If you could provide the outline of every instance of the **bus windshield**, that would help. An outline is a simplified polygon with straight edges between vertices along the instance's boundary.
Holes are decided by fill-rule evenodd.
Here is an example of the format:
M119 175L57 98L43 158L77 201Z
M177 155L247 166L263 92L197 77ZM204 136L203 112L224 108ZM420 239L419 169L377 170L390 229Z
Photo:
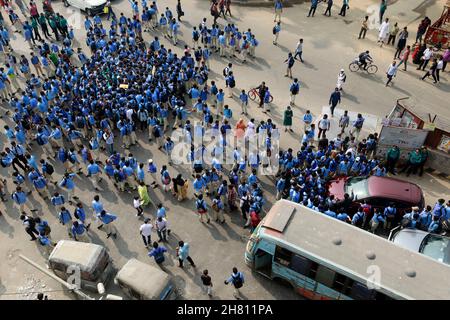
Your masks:
M353 191L354 196L354 200L368 198L369 196L368 181L367 177L354 177L347 180L345 186L345 192L349 194L350 196Z

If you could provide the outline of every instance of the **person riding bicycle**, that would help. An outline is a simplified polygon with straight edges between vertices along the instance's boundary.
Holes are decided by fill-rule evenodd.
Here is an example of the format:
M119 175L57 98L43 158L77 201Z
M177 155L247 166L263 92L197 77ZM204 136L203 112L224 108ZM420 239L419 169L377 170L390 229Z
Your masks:
M371 56L370 57L369 52L368 50L364 52L363 51L360 55L359 53L359 63L361 67L365 70L367 69L367 66L368 62L373 62L373 60Z

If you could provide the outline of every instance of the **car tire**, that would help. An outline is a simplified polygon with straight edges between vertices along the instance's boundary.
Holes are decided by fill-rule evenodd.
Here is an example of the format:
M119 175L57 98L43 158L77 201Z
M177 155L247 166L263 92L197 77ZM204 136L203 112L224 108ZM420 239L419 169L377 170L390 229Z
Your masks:
M64 0L64 5L65 7L69 7L69 4L67 0Z

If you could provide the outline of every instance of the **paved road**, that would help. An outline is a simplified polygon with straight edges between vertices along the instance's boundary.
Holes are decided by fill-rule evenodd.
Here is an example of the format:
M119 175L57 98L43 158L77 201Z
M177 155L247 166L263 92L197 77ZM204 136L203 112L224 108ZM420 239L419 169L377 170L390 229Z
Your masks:
M294 112L296 118L295 133L282 136L281 147L297 145L300 138L299 119L307 108L316 116L320 114L335 84L339 69L344 68L360 51L370 49L380 69L377 75L349 74L341 107L353 111L383 116L390 111L396 99L407 95L425 109L449 119L448 100L449 94L448 73L442 76L442 83L438 86L418 81L419 73L414 70L399 74L393 88L384 88L384 70L390 62L394 52L392 48L378 48L375 43L377 32L372 29L364 41L356 39L361 17L365 14L367 8L378 1L361 0L353 5L345 19L338 17L336 7L331 18L323 17L319 8L316 17L306 19L308 4L299 5L286 9L283 18L282 30L278 46L272 45L272 31L273 18L271 10L252 8L232 8L234 16L232 20L241 30L252 29L261 44L256 53L258 58L243 66L238 60L233 60L238 89L248 89L265 79L275 99L272 120L281 125L283 111L289 100L288 89L290 81L284 77L285 68L283 62L300 37L305 39L304 57L306 63L294 65L294 76L299 77L302 87ZM168 247L173 257L178 238L191 243L191 254L198 267L180 270L173 259L168 260L168 269L186 299L197 299L206 297L201 293L199 278L202 268L208 268L215 284L215 299L231 299L232 289L222 284L233 265L243 270L247 277L247 282L243 292L248 299L295 299L299 298L289 289L251 273L244 265L243 256L248 231L242 230L240 217L237 213L227 217L227 224L223 226L212 224L208 226L200 224L194 214L192 200L179 203L158 189L150 192L153 202L163 202L168 208L168 216L173 230ZM35 243L29 241L19 222L17 209L9 201L5 204L7 213L0 218L0 257L5 263L0 264L0 294L46 290L61 290L61 286L36 271L17 258L18 253L23 253L44 266L46 260ZM102 184L104 190L100 194L108 209L119 216L117 223L119 234L118 240L106 239L105 233L94 231L92 241L107 246L116 266L121 267L128 259L133 257L151 264L137 231L142 222L135 217L131 194L117 194L110 182ZM176 52L180 53L184 43L190 44L191 27L198 24L205 15L210 20L208 1L184 1L186 20L182 25L182 36ZM409 179L420 184L424 190L428 204L441 197L449 198L449 182L426 174L422 178L414 177ZM401 26L408 24L414 37L419 13L410 11L422 1L401 1L389 7L387 15L393 14ZM35 196L31 202L51 224L53 239L66 239L65 230L58 225L55 211ZM141 162L153 157L159 168L165 162L165 157L154 145L150 145L141 137L140 146L130 149ZM83 179L77 179L77 193L87 206L93 198L93 187ZM214 57L212 63L212 80L218 81L220 86L224 86L222 70L228 61ZM263 177L262 181L268 196L268 209L273 201L273 177ZM117 14L123 11L127 16L131 12L128 0L112 1ZM421 7L422 14L428 14L433 19L440 13L442 0L431 7ZM19 34L12 42L18 53L29 54ZM252 103L251 114L257 121L267 118ZM33 294L1 295L0 299L31 298ZM49 293L51 298L67 299L73 296L58 291ZM168 6L175 12L175 0L159 0L160 7ZM83 27L75 31L81 47L85 47ZM188 168L174 167L171 172L179 171L188 176ZM60 2L55 2L55 9L63 13L67 12ZM236 102L226 101L238 115L239 107ZM154 215L154 210L146 209L146 216ZM1 176L7 175L5 169L0 169ZM110 287L110 292L116 293L118 288ZM58 177L63 169L56 166ZM2 136L0 143L2 149L5 141ZM163 40L165 46L172 47L167 41ZM14 185L8 181L9 191ZM145 34L147 41L153 35Z

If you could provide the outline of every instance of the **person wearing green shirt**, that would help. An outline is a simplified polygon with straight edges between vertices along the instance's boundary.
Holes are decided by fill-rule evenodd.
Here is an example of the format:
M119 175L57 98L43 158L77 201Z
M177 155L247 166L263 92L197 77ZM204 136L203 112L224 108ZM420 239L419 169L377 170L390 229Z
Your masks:
M424 146L422 146L420 150L420 154L421 158L418 168L419 168L419 176L422 176L423 174L424 166L429 156L429 153L426 147Z
M420 153L420 149L413 150L415 151L409 153L409 157L407 163L404 167L400 172L401 173L405 172L406 171L407 176L409 176L411 172L415 174L422 160L422 157Z
M48 31L47 21L46 16L42 13L41 13L38 19L38 22L41 27L41 28L46 39L49 39L50 35Z
M59 41L59 34L57 26L57 23L55 15L52 15L48 17L48 23L50 26L54 34L57 41Z
M68 34L68 25L67 21L63 16L58 13L57 12L56 19L58 27L59 30L64 37L66 37Z
M398 160L400 156L400 149L398 148L399 147L395 145L387 151L386 158L386 167L387 171L395 175L395 168Z
M42 42L42 39L39 32L39 29L38 24L39 26L37 19L39 18L31 18L31 24L33 31L35 39L37 39Z
M52 52L49 54L49 58L55 66L56 67L58 67L59 64L58 59L58 55L57 57L56 53Z
M387 2L386 0L382 0L380 6L379 16L380 18L380 25L383 21L383 17L387 8Z
M290 106L287 106L287 108L284 112L283 123L284 128L285 126L285 132L288 130L292 132L294 131L291 129L292 125L293 111L292 111Z
M389 45L392 41L392 45L396 44L395 43L397 33L398 35L399 30L398 23L396 22L392 30L390 31L388 40L387 44Z

